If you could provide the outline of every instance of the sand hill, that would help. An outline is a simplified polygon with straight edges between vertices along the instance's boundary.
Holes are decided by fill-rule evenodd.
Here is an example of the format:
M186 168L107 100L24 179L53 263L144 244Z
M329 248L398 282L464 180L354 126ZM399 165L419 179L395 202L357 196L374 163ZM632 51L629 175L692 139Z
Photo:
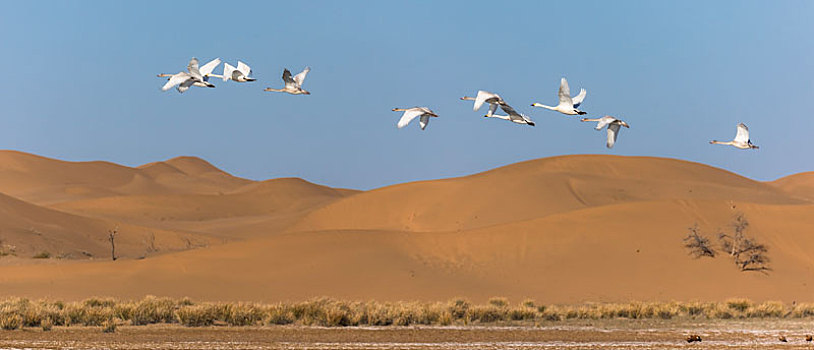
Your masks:
M800 188L808 188L810 174L800 174L769 183L757 182L717 168L679 160L643 157L595 156L565 156L528 161L461 178L407 183L364 192L328 188L297 179L281 179L258 182L234 178L200 160L184 158L131 169L105 163L67 163L25 155L19 156L71 167L105 168L111 179L83 180L81 171L64 173L94 193L81 197L65 191L64 182L54 174L30 177L23 195L54 217L100 222L102 228L112 221L208 239L203 247L116 261L59 260L44 264L22 263L0 267L0 284L5 295L78 299L94 295L140 298L146 294L190 297L209 300L298 300L318 296L357 299L402 300L407 299L444 300L459 296L481 301L492 296L530 297L546 303L593 301L725 299L731 297L748 297L758 300L810 301L814 291L814 203ZM715 258L693 259L682 245L689 226L697 224L718 248L717 232L731 232L734 216L743 214L750 223L746 234L769 246L771 272L740 272L726 253L719 251ZM0 189L14 177L0 171ZM144 186L125 187L133 182L136 173ZM37 206L8 198L16 206ZM0 169L14 169L0 159ZM35 217L57 220L37 211ZM72 237L72 230L59 237Z

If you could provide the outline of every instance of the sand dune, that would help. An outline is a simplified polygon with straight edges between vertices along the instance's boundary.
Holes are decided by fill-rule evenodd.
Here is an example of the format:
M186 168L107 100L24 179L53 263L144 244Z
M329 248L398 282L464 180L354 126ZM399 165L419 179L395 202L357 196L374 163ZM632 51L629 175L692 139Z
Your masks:
M677 160L645 157L590 156L564 156L524 162L465 177L403 184L364 192L327 188L295 178L243 183L190 158L153 164L137 169L145 184L171 189L161 193L139 191L92 197L62 199L52 207L72 212L67 214L48 209L31 217L57 216L50 221L73 220L117 221L147 227L216 236L228 242L139 260L127 259L114 262L75 261L0 267L0 283L3 295L79 299L98 294L138 299L147 294L214 300L300 300L318 296L354 299L403 300L445 300L460 296L482 301L492 296L505 296L517 301L528 296L544 303L645 300L719 300L732 297L748 297L757 300L811 301L814 290L814 204L798 189L807 187L809 175L801 174L769 183L757 182L714 167ZM693 259L682 245L688 227L697 223L717 247L717 233L730 231L734 216L744 214L750 223L747 234L768 246L772 270L767 274L739 271L726 253L713 258ZM95 188L122 188L109 181ZM227 189L220 193L201 193L217 188Z
M809 200L814 201L814 172L808 172L804 173L796 174L781 178L769 183L778 187L792 196Z
M461 178L401 184L366 192L331 204L313 213L295 229L300 230L355 229L397 230L423 232L465 230L531 219L573 210L626 202L668 199L718 199L773 204L793 204L803 202L770 185L748 179L726 171L700 164L676 160L641 157L595 156L565 156L528 161Z
M230 191L251 183L252 181L235 177L220 170L203 160L191 157L181 157L162 162L153 163L137 168L131 168L107 162L67 162L14 151L0 151L0 192L37 204L50 204L72 200L120 195L182 193L213 194Z

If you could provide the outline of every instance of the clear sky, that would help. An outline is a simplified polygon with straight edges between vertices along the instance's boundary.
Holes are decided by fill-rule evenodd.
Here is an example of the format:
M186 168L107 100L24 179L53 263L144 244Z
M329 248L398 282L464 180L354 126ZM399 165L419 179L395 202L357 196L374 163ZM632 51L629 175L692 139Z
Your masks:
M759 180L770 180L793 173L814 170L812 115L814 108L814 1L375 1L210 2L150 1L0 1L0 66L4 67L0 87L0 147L68 160L105 160L132 166L182 155L198 156L235 175L256 179L296 176L325 185L365 189L409 181L465 175L524 160L567 154L608 154L670 157L706 163ZM239 58L252 66L257 83L214 82L217 89L193 88L184 94L159 90L165 81L155 74L181 72L193 55L203 63L218 57L234 65ZM589 91L582 108L595 118L609 113L628 122L613 150L604 148L605 134L574 118L529 106L533 102L555 105L560 77L567 77L575 94L582 86ZM478 89L494 91L537 123L535 128L483 117L458 97L475 94ZM306 66L313 67L304 85L310 96L262 92L265 86L279 87L284 66L296 74ZM400 115L392 107L428 106L440 115L422 132L416 123L400 130L394 126ZM758 151L707 144L710 139L730 140L739 121L748 124Z

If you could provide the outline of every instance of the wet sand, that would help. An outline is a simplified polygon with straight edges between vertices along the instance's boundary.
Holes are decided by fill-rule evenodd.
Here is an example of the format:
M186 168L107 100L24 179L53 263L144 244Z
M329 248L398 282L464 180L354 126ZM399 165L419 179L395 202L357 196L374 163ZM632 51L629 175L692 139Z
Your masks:
M99 327L58 327L48 332L32 328L13 331L0 331L0 348L7 349L257 349L466 349L750 349L813 349L814 345L803 339L814 327L814 320L684 321L651 321L610 320L595 322L560 322L535 326L487 327L470 326L458 327L389 327L367 328L328 328L289 326L263 327L213 327L191 328L176 325L122 326L113 334L102 333ZM683 339L690 334L699 334L703 342L689 344ZM777 340L780 335L787 336L788 344Z

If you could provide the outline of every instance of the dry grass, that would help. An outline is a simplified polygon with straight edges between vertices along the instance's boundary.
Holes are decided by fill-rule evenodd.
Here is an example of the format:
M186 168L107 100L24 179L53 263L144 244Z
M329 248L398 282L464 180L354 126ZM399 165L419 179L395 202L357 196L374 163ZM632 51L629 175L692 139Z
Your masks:
M177 324L192 327L219 325L232 326L297 325L335 327L357 326L460 325L490 324L525 325L574 319L695 319L814 318L814 305L805 303L789 305L774 301L758 303L745 299L732 299L721 302L641 302L619 303L589 303L578 305L540 305L529 298L513 306L506 298L491 298L487 304L474 304L460 297L445 303L409 302L354 302L320 298L302 302L270 304L194 302L188 299L174 299L149 296L139 301L121 301L109 298L92 298L79 302L41 301L13 298L0 301L0 329L12 330L28 327L40 327L46 331L55 326L97 326L108 332L115 332L118 325Z

